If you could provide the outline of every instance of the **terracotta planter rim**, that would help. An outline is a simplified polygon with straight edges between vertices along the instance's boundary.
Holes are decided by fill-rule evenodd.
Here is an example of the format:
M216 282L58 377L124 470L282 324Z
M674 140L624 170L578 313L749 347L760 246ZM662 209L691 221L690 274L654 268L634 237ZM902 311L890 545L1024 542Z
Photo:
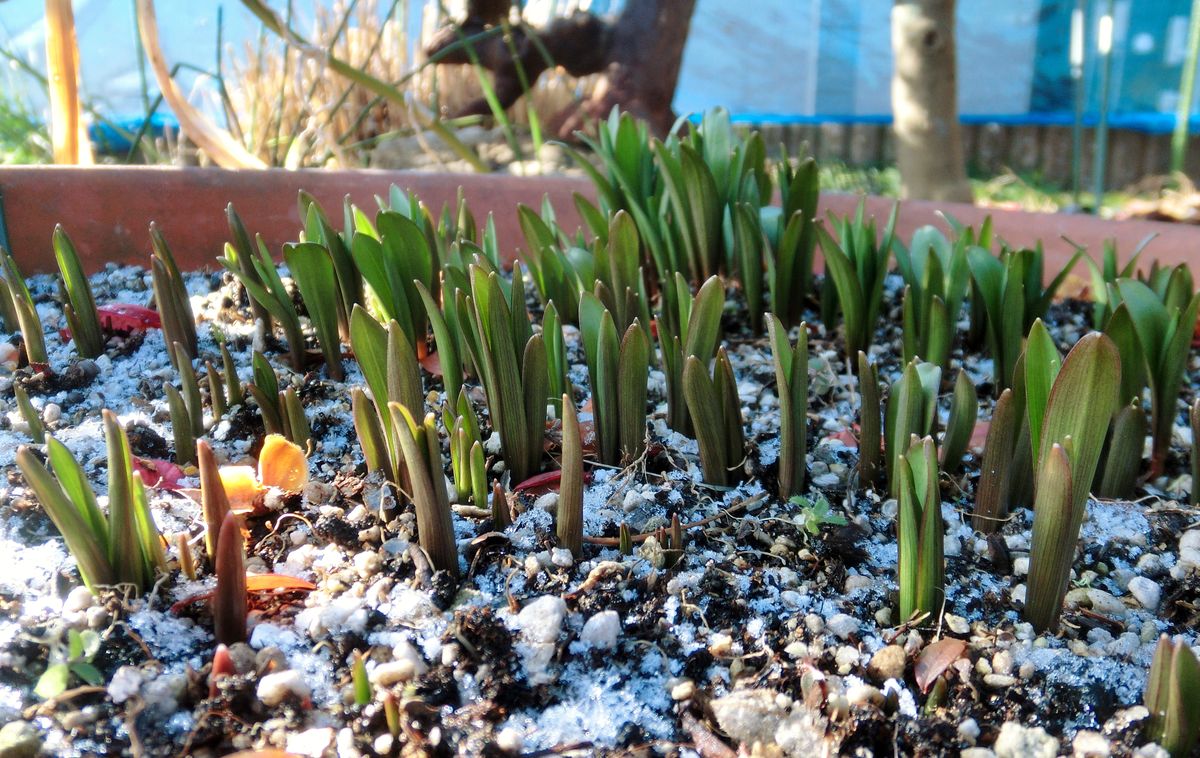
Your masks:
M235 170L157 166L102 166L94 167L24 166L0 168L0 196L10 248L25 273L54 271L50 239L55 223L63 223L90 272L110 263L145 264L149 249L148 224L158 222L182 267L192 269L213 268L228 235L223 209L231 201L252 233L261 233L272 252L295 237L301 226L296 200L299 189L310 191L333 216L347 195L362 207L374 207L374 194L385 194L392 183L414 192L436 212L454 201L460 186L480 224L493 212L503 253L510 262L523 243L516 212L518 202L537 208L548 194L561 224L570 230L581 224L571 196L576 192L594 200L595 193L587 179L573 176L521 177L497 174L463 174L375 169ZM1126 256L1149 234L1157 235L1145 257L1166 264L1189 263L1200 244L1200 227L1155 221L1111 221L1083 215L1040 213L901 199L897 235L907 241L918 227L930 224L949 231L939 211L976 227L990 214L997 234L1014 246L1031 247L1040 239L1045 248L1047 276L1053 276L1075 251L1067 239L1098 252L1106 239L1115 239L1120 256ZM821 216L852 214L860 197L828 191L821 196ZM867 212L883 220L895 201L884 197L866 197ZM1087 276L1082 267L1074 275Z

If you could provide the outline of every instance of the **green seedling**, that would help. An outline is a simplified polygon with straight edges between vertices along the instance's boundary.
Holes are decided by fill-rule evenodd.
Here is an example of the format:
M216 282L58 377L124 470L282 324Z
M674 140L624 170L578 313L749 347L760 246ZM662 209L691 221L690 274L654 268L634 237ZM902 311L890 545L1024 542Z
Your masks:
M936 450L932 437L919 439L914 435L907 453L896 461L900 484L899 506L897 527L898 545L899 616L903 620L931 616L934 622L940 617L944 591L944 538Z
M1081 338L1065 359L1049 393L1040 436L1040 451L1036 463L1037 474L1032 542L1025 617L1039 630L1053 629L1059 617L1090 486L1094 479L1109 420L1117 409L1120 380L1120 362L1116 348L1110 339L1099 333L1092 333Z
M580 302L580 328L586 355L592 394L593 411L599 460L604 464L617 465L640 457L645 448L646 406L646 391L650 357L650 344L645 332L636 320L619 340L612 313L592 293L584 293Z
M62 227L57 225L53 234L52 245L61 276L61 289L66 302L63 308L64 316L79 355L88 358L95 358L104 352L105 342L92 292L77 251Z
M787 332L780 319L773 314L769 314L767 323L768 337L771 344L780 409L779 489L781 496L788 497L799 495L804 491L806 477L808 384L808 346L807 325L801 322L798 340L794 346L789 343Z
M701 361L693 356L688 357L684 371L684 393L696 432L704 480L711 485L728 486L741 479L740 470L745 457L745 445L740 404L732 368L725 350L721 347L718 351L712 375Z

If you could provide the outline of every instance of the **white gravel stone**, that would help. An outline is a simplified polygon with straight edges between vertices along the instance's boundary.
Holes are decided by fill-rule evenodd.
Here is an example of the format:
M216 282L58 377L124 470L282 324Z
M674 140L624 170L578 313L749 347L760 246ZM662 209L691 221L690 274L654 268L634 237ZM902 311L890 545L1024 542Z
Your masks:
M615 647L621 630L621 620L619 614L613 610L607 610L596 614L587 620L580 634L580 640L596 649L611 649Z
M993 655L991 664L993 672L1003 675L1011 675L1013 668L1013 658L1011 652L1002 649Z
M389 687L397 683L410 681L415 676L415 671L411 661L405 660L382 662L371 671L371 680L380 686Z
M527 642L552 643L556 641L567 613L566 603L560 596L546 595L537 598L525 605L516 618L516 625Z
M957 732L958 736L965 742L973 746L981 732L980 728L974 718L967 718L958 725Z
M1146 609L1152 611L1157 610L1161 600L1161 586L1153 580L1142 576L1137 576L1130 580L1128 588L1131 595Z
M1145 576L1156 576L1161 574L1164 568L1161 556L1156 553L1144 553L1138 560L1136 567L1139 573Z
M1006 722L1001 728L1000 733L994 745L994 751L998 758L1054 758L1058 755L1059 741L1052 737L1041 727L1026 727L1016 722Z
M695 693L695 683L689 679L686 679L677 683L672 687L670 692L672 700L677 702L690 699Z
M507 753L514 754L520 753L524 746L524 738L520 731L512 727L508 727L501 730L496 738L496 743L499 748Z
M549 670L557 645L557 641L567 614L566 603L560 596L547 595L539 597L527 604L515 618L514 623L521 633L522 641L518 647L525 667L527 679L534 685L552 682L556 676Z
M311 689L301 671L290 669L283 671L266 675L259 682L257 688L257 695L260 701L269 707L277 706L289 697L304 699L311 697Z
M826 625L827 630L834 635L844 640L848 639L850 636L858 633L860 626L860 622L851 616L843 613L838 613L827 620Z
M814 613L810 613L805 616L804 621L805 627L808 632L814 635L819 634L825 629L825 623L821 616Z
M1178 561L1180 568L1186 569L1191 567L1200 566L1200 530L1192 530L1184 532L1180 539L1179 548L1179 557Z
M554 492L550 492L542 495L535 500L534 507L541 509L552 514L556 512L558 501L558 493Z
M499 433L494 431L483 444L486 452L493 455L498 454L501 449L501 441Z
M117 669L108 685L107 689L109 696L115 704L121 704L138 694L144 678L140 669L126 665Z
M1076 735L1072 743L1073 758L1106 758L1112 753L1109 740L1099 732L1090 730L1080 730Z
M85 586L79 586L72 589L68 594L63 604L63 610L66 612L83 612L95 603L95 598L92 592Z
M856 574L847 576L845 584L844 591L848 594L857 590L871 587L874 582L871 577Z
M570 550L565 548L553 548L551 551L551 562L554 566L562 568L568 568L572 566L574 562L574 558Z
M335 729L328 727L314 728L287 735L286 746L287 752L297 755L319 757L325 755L332 745L336 737Z
M948 629L955 634L966 634L970 632L970 626L966 619L963 617L952 614L944 614L943 618Z
M859 653L855 647L848 645L843 645L838 648L835 654L835 661L838 667L838 673L844 676L850 672L859 660Z

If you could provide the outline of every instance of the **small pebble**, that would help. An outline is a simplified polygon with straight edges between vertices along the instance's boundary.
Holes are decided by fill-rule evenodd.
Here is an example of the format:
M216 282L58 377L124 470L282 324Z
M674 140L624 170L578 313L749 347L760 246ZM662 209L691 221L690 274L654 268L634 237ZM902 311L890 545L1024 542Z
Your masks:
M871 685L865 684L856 684L848 689L846 693L846 698L852 706L860 706L873 705L878 707L883 705L885 699L883 693L877 688Z
M970 631L970 625L963 617L952 614L944 614L943 618L948 629L955 634L968 634Z
M967 718L958 725L957 732L959 738L970 745L974 745L981 732L980 728L974 718Z
M592 616L585 624L580 634L580 641L596 649L603 650L612 649L616 647L621 628L621 620L619 614L613 610L606 610Z
M868 673L877 681L882 683L890 679L903 680L906 664L906 655L904 649L897 645L887 645L874 654L867 666Z
M286 699L292 697L303 700L311 697L311 688L307 683L302 672L290 669L275 673L266 675L259 681L256 692L260 701L269 707L276 707Z
M62 417L62 411L60 406L56 403L47 403L43 409L42 415L43 421L47 424L54 424Z
M108 694L114 704L121 704L138 694L144 678L141 670L134 666L124 665L117 669L113 675L107 687Z
M1099 732L1091 730L1081 730L1076 734L1072 744L1072 750L1073 758L1108 758L1111 754L1109 739Z
M854 574L847 576L844 588L844 592L848 594L860 589L872 587L873 581L871 577Z
M810 613L805 616L804 621L806 630L811 634L816 635L821 633L824 629L825 623L821 616L813 613Z
M672 700L677 702L691 699L695 692L695 685L693 681L688 678L672 686L670 693Z
M496 744L502 751L512 754L518 754L523 750L524 744L523 736L516 728L508 727L501 730L496 738Z
M1131 595L1147 610L1154 611L1158 609L1161 599L1161 586L1153 580L1142 576L1136 576L1129 581L1128 588Z
M859 621L851 616L843 613L838 613L833 616L827 621L826 626L829 632L841 639L845 640L858 633L860 626Z
M37 728L28 722L19 719L11 721L0 728L0 754L8 758L32 758L42 752L42 743L41 734Z
M732 639L729 634L717 633L712 635L708 649L709 653L715 657L726 657L732 652Z
M561 548L553 548L551 551L551 562L554 566L562 568L568 568L572 566L574 562L574 557L569 549Z
M90 607L95 603L95 598L92 592L85 586L81 585L72 589L68 594L63 604L63 610L67 612L79 612L84 611Z
M998 758L1054 758L1058 755L1059 741L1051 736L1041 727L1027 727L1012 721L1003 724L993 748Z
M1013 661L1012 654L1006 650L1001 650L994 654L992 660L992 669L995 673L1003 675L1011 675L1013 667Z
M371 673L371 680L380 686L389 687L397 683L410 681L415 676L415 668L410 660L399 660L381 663L375 666Z

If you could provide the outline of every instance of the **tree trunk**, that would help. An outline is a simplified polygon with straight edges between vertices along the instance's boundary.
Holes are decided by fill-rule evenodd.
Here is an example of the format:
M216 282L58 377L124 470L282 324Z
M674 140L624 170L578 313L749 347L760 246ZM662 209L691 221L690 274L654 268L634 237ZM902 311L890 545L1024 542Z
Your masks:
M591 116L604 117L616 105L647 121L653 131L661 137L668 132L675 119L672 103L681 67L683 53L696 0L627 0L623 11L613 26L609 60L603 83L597 87L586 109Z
M892 83L892 100L898 164L902 182L902 196L914 199L972 202L972 193L966 176L956 99L955 0L896 0L891 19L894 72Z
M544 55L530 37L535 34L553 62L575 77L603 73L590 99L566 112L552 116L547 122L561 137L568 137L589 118L603 118L615 105L647 121L657 135L665 135L675 120L672 104L695 0L627 0L620 15L611 23L584 12L554 19L542 29L530 30L518 25L512 29L511 40L515 58L502 36L491 36L474 45L481 65L493 73L495 94L503 107L508 108L524 94L520 81L518 61L532 87L547 65ZM448 64L464 64L470 61L460 40L478 34L499 23L507 9L506 3L493 0L475 0L467 4L467 18L440 31L425 49L428 56L453 48L441 61ZM481 98L463 107L455 116L491 114L488 104Z

